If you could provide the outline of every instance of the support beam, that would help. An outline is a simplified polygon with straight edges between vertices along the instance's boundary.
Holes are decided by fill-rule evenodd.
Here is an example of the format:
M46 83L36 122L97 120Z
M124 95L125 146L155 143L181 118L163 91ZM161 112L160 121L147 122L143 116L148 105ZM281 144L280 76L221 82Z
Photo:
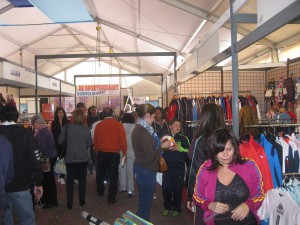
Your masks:
M248 64L250 62L265 55L270 54L271 54L271 50L270 49L266 49L262 51L257 53L256 54L249 57L243 59L239 61L239 64L242 65Z
M136 76L141 76L139 77L144 76L144 77L151 76L158 76L162 77L164 75L160 73L133 73L131 74L86 74L74 75L74 79L76 76L76 78L83 77L122 77L133 76L131 77Z
M177 54L174 52L137 52L133 53L103 53L83 54L67 54L55 55L57 54L51 55L36 55L35 57L38 59L46 59L65 58L90 58L95 57L93 58L102 57L137 57L142 56L140 57L153 56L171 56L173 57Z
M271 18L259 27L242 39L237 42L236 47L238 53L258 41L262 38L273 32L277 30L283 26L294 20L300 16L300 1L295 1L295 2L278 13L278 14ZM231 56L231 49L227 48L222 52L206 63L196 70L201 73L213 66L221 62L227 58Z
M109 43L102 41L96 40L98 39L90 35L76 29L68 27L70 28L68 29L70 29L77 33L93 40L103 44L107 46L109 49L109 47L113 47L113 49L114 49L120 52L125 52L122 50L114 47L115 46L110 46ZM162 68L166 70L169 70L169 68L166 68L160 65L155 64L152 62L146 61L148 60L140 59L143 60L146 62ZM130 63L125 61L123 61L127 63L126 64L130 65Z
M238 52L243 50L259 40L263 38L271 33L299 17L300 15L300 1L296 1L290 5L271 18L252 32L242 39L237 43L237 48Z
M238 94L239 87L238 66L238 53L236 48L237 36L237 32L236 25L237 25L233 7L234 1L235 0L230 0L230 12L231 32L231 42L232 62L232 113L233 131L238 138L239 134L239 103Z
M30 46L56 33L62 30L67 26L65 25L60 25L62 26L58 28L38 38L24 45L21 44L23 43L18 43L18 44L14 42L11 38L6 39L5 37L5 39L11 42L20 47L20 49L25 49L30 52L31 51L35 51L32 49L28 47ZM14 54L18 52L20 50L16 50L18 51L15 51L4 57L5 58L9 57L9 56Z
M100 24L102 24L111 28L119 31L126 34L139 39L156 46L161 48L170 52L178 52L180 51L164 44L154 40L142 35L138 35L138 34L130 30L124 28L108 21L102 20L104 19L96 18L96 22Z
M13 4L10 4L0 9L0 15L6 12L15 7Z
M281 42L276 44L276 49L279 49L287 46L290 45L294 44L300 41L300 33L297 34Z
M244 13L242 14L238 14L234 15L236 16L236 23L250 23L257 24L257 14L248 14Z
M159 0L165 3L192 14L211 22L214 23L220 24L219 29L222 25L226 28L230 30L230 23L226 23L229 19L229 10L228 10L222 15L226 14L226 18L224 15L223 23L220 21L218 21L220 18L214 16L210 13L195 7L183 2L176 0ZM276 44L264 38L258 41L260 42L260 43L265 45L270 48L274 48L275 45ZM237 29L238 33L244 36L248 35L250 32L243 28L242 28L237 25ZM242 1L238 6L236 2L235 4L234 11L235 12L247 1ZM198 47L200 46L195 46Z
M185 11L193 15L197 16L213 23L215 23L218 19L218 18L214 16L209 14L210 13L206 11L195 7L187 3L182 2L177 0L160 0L160 1L177 8L181 10Z

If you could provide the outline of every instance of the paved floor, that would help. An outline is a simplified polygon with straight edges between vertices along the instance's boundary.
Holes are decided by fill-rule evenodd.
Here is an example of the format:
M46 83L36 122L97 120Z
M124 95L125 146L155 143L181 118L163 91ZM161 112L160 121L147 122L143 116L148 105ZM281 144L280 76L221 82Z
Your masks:
M48 209L36 209L36 219L37 225L78 225L89 224L81 216L81 212L84 210L96 217L112 225L116 218L120 217L128 210L134 212L136 211L138 198L137 194L131 198L127 197L127 193L119 192L117 198L118 198L118 202L109 206L106 201L106 196L98 196L95 183L95 173L92 175L87 175L87 185L86 204L82 207L79 206L78 193L78 185L75 184L74 201L72 210L67 209L66 204L66 193L65 186L57 182L58 200L59 206ZM163 200L159 184L156 189L157 193L157 200L154 200L151 215L151 222L155 225L192 225L192 216L185 207L185 202L183 202L183 209L181 214L177 217L172 217L171 215L165 216L162 215L163 205Z

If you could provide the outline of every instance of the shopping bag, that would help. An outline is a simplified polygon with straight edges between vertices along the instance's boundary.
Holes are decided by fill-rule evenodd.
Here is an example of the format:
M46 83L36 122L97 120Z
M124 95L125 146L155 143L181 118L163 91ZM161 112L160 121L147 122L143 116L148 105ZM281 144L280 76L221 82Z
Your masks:
M67 174L66 167L64 160L64 159L65 158L61 159L58 157L55 164L54 168L54 172L58 174Z

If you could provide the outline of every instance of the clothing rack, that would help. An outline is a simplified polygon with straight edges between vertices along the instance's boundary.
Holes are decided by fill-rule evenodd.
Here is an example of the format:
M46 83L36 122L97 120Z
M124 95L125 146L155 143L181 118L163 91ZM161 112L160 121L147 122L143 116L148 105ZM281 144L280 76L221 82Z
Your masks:
M300 127L300 124L290 123L286 123L282 122L284 123L273 123L267 124L251 125L245 125L246 130L248 128L271 128L273 129L273 133L275 136L276 132L276 128L287 128L296 127Z
M300 173L285 173L282 175L287 176L300 176Z
M269 127L273 128L274 127L296 127L300 126L300 124L288 123L275 123L273 124L267 124L251 125L245 125L246 128L260 128L267 127L265 128Z
M228 94L233 92L231 91L216 91L212 92L205 92L189 93L174 93L174 96L183 95L191 95L189 96L198 95L202 95L217 94ZM240 94L241 93L247 93L251 94L251 91L244 90L242 91L237 92Z

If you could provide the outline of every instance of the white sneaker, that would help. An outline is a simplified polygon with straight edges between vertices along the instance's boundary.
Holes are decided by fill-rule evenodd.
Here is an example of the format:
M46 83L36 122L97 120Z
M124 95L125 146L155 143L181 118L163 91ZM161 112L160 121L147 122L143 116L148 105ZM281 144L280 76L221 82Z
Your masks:
M78 180L76 179L74 179L74 181L77 185L78 184Z
M156 200L157 199L156 194L154 192L153 199Z
M65 184L65 182L64 178L60 178L60 182L61 184Z

